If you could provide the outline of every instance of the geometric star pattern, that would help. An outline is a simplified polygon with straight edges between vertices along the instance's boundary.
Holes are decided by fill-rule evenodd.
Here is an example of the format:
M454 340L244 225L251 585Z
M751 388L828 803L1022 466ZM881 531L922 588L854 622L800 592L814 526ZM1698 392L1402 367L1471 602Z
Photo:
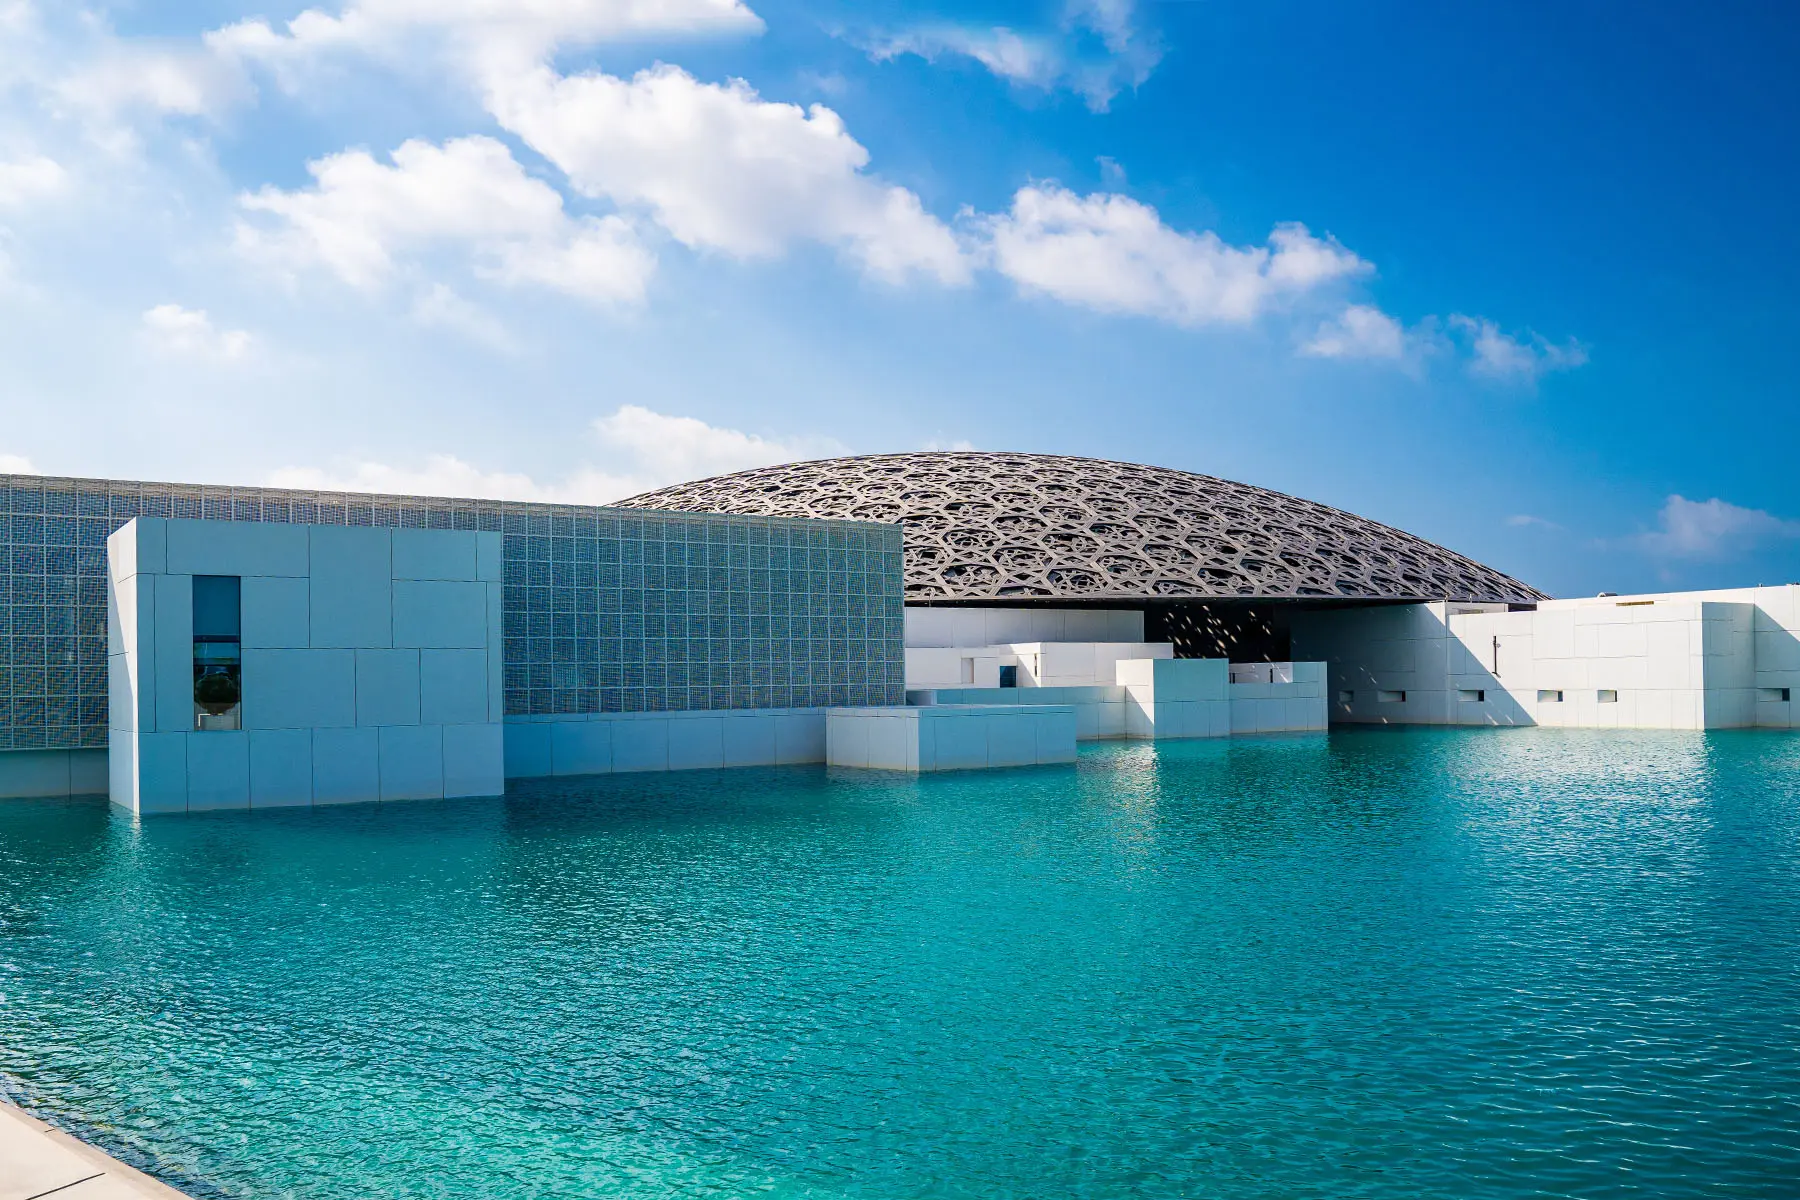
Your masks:
M1306 598L1532 603L1548 597L1517 580L1411 534L1347 512L1251 485L1171 469L1070 456L962 451L928 451L838 458L760 468L652 491L616 503L619 507L895 522L902 524L907 601L1111 601Z

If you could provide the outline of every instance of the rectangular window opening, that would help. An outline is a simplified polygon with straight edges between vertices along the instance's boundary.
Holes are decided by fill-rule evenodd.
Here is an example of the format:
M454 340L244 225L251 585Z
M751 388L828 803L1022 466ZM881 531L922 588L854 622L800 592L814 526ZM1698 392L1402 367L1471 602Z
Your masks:
M1350 689L1340 689L1337 693L1337 700L1340 705L1347 706L1351 706L1354 701L1354 691Z
M1614 689L1599 689L1597 692L1597 699L1598 703L1618 703L1618 691Z
M1406 690L1378 690L1376 698L1378 703L1404 703L1406 699Z
M1460 689L1458 695L1459 700L1463 702L1485 702L1485 689Z
M1014 665L1004 665L999 668L999 687L1004 688L1018 688L1018 667Z
M1540 689L1537 694L1539 703L1561 703L1564 697L1563 690Z
M200 731L241 730L241 582L239 577L195 575L192 580L194 708L194 729Z
M1767 702L1787 703L1790 699L1791 692L1789 687L1768 687L1758 689L1758 701Z
M971 685L975 682L975 658L966 657L961 659L960 681L964 684Z

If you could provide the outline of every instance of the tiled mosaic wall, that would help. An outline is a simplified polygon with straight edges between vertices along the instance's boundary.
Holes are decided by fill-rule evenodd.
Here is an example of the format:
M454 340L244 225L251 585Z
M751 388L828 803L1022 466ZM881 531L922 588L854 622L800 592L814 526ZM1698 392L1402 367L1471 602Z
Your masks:
M107 743L105 544L108 534L134 516L493 530L504 533L505 696L508 713L564 713L901 703L904 689L900 527L853 522L655 512L517 503L0 475L0 749L102 747Z

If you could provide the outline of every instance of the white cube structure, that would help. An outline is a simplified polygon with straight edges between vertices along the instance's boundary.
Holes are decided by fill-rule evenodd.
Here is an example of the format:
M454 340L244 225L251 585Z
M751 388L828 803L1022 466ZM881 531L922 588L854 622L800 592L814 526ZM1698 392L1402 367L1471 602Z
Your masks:
M910 772L995 768L1075 762L1076 758L1076 718L1073 706L1048 704L1010 705L943 705L924 707L835 707L826 711L826 760L829 765Z
M487 532L139 518L108 538L109 768L112 801L139 814L501 794L503 773L501 634L501 535ZM235 661L241 663L236 711L214 715L196 701L197 667L216 638L197 632L196 597L221 579L237 599Z

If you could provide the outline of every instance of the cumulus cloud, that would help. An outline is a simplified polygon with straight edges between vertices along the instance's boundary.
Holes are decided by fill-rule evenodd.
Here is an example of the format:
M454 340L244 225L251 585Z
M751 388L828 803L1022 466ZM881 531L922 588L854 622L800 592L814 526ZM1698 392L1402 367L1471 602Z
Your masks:
M1637 536L1637 544L1654 556L1668 558L1721 558L1770 541L1800 538L1800 521L1780 518L1766 511L1738 506L1716 497L1697 502L1672 493L1663 504L1657 529Z
M333 50L387 53L410 49L420 42L440 41L457 53L488 61L527 62L564 47L649 35L759 33L763 22L739 0L356 0L334 13L308 8L278 30L262 19L246 20L208 34L207 44L223 54L279 65Z
M527 175L503 144L479 135L436 144L414 139L398 147L389 166L360 150L331 155L308 164L316 186L290 191L268 188L239 198L244 209L270 218L265 223L240 222L237 239L246 252L289 269L320 267L353 287L371 289L386 284L406 258L446 247L466 254L480 276L505 284L536 284L599 304L640 302L654 268L654 258L640 243L630 222L619 216L571 217L556 189Z
M1520 337L1506 334L1493 320L1454 313L1449 320L1450 327L1467 342L1471 356L1471 368L1475 373L1498 380L1532 383L1547 373L1575 369L1589 360L1585 348L1572 339L1560 344L1553 343L1532 332Z
M1409 350L1408 334L1399 321L1371 305L1354 304L1346 306L1340 314L1325 321L1301 348L1302 355L1330 358L1360 358L1394 360L1405 358Z
M418 495L434 495L603 505L658 487L753 467L846 453L846 448L834 439L815 437L773 438L710 424L695 418L662 414L637 405L626 405L591 423L593 460L559 480L543 481L523 473L485 471L453 455L431 455L413 467L354 460L331 468L291 467L275 471L268 479L270 486Z
M969 264L949 229L925 210L916 194L864 172L870 157L832 109L765 101L742 79L722 85L701 82L676 66L660 65L626 79L595 73L563 78L547 67L489 77L489 106L500 123L561 169L579 192L647 213L683 245L747 258L775 256L795 242L814 241L836 247L872 275L894 280L915 272L952 284L968 280Z
M0 475L8 474L21 475L33 475L42 473L28 457L7 453L0 453Z
M1037 91L1066 90L1080 95L1094 112L1105 112L1119 92L1139 86L1149 78L1163 55L1158 41L1140 29L1134 0L1070 0L1056 28L1021 32L1002 26L984 26L939 22L862 39L864 47L876 62L911 54L932 63L942 58L967 57L1014 86Z
M67 173L56 161L40 155L9 161L0 161L0 207L21 206L34 201L53 196L63 191L67 183Z
M205 311L187 309L175 304L161 304L142 313L141 331L146 341L159 352L179 356L219 360L236 360L244 357L252 345L251 334L242 330L218 329Z
M978 221L988 240L992 266L1025 290L1100 311L1144 315L1187 326L1249 322L1287 299L1369 272L1372 266L1333 240L1317 238L1301 224L1277 225L1265 245L1232 246L1211 231L1183 232L1167 226L1152 207L1118 194L1079 195L1055 185L1021 187L1009 212Z

